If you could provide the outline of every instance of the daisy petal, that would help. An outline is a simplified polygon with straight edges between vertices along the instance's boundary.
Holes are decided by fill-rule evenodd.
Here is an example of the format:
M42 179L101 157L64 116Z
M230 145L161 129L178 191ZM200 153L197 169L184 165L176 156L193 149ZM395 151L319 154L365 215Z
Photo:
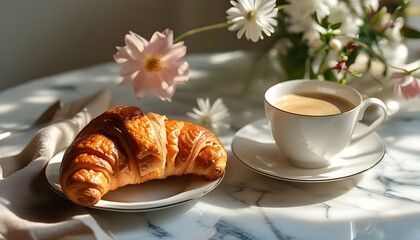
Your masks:
M264 38L264 34L270 36L274 31L274 27L277 26L277 20L273 19L277 16L278 9L276 7L276 0L239 0L235 1L231 1L232 7L226 11L228 23L231 24L227 30L234 31L238 31L237 36L239 39L245 34L246 39L255 42L259 40Z
M198 108L192 108L192 112L188 112L186 115L196 120L196 122L204 126L205 127L210 128L214 130L217 130L221 128L227 128L231 125L223 122L229 115L229 113L221 98L216 99L216 100L212 105L209 98L204 99L199 97L196 101L197 101Z

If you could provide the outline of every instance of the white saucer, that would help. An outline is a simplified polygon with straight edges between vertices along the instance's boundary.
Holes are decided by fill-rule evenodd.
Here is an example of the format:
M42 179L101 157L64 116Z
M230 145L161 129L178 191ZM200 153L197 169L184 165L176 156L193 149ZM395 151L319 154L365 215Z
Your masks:
M231 144L232 151L239 161L247 167L256 172L270 177L289 181L300 182L323 182L334 181L350 177L369 170L382 160L385 153L385 147L383 141L377 133L372 133L365 138L343 150L338 156L333 158L330 166L322 168L312 169L298 168L288 163L283 155L277 148L271 134L267 119L262 119L245 126L236 133ZM367 127L361 123L356 126L356 130Z
M171 177L161 180L154 180L141 184L124 186L113 191L108 192L93 208L111 211L132 212L148 211L166 208L185 203L203 196L211 191L219 185L223 178L213 181L205 181L201 176L186 175L184 176ZM49 162L45 170L45 174L48 184L55 192L64 197L59 181L59 169L64 151L54 156Z

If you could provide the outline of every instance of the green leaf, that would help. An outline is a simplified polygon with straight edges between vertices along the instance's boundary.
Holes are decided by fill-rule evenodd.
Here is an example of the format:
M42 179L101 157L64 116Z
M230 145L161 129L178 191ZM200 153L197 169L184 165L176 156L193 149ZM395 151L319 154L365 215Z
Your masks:
M341 27L342 23L340 22L338 23L332 24L330 28L333 30L335 30Z
M333 81L337 82L338 81L335 75L331 69L327 70L324 73L324 78L329 81Z
M279 55L279 60L282 65L287 71L287 79L300 79L304 77L305 73L305 64L304 64L308 55L308 48L305 44L300 45L298 44L289 49L289 51L287 55ZM294 57L289 57L292 56Z
M420 33L417 29L416 31L415 29L405 25L401 30L403 34L406 38L420 38Z
M356 60L356 59L360 52L360 50L359 45L358 47L349 53L346 63L346 64L349 68Z
M315 21L317 24L321 25L318 19L318 18L316 10L312 15L312 17Z
M328 28L330 24L328 20L328 15L322 19L321 22L321 26L325 28L325 29L329 29Z

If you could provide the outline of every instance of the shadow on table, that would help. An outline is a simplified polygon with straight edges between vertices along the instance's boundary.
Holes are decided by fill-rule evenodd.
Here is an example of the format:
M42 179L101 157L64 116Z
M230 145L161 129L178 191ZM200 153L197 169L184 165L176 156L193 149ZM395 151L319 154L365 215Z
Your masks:
M229 163L226 176L220 187L228 195L237 200L252 206L267 207L292 207L310 205L324 202L338 197L352 190L363 178L363 174L357 175L353 177L337 181L318 183L306 183L292 182L271 178L254 172L240 164L236 158L232 156Z
M138 212L120 212L106 211L94 209L89 209L90 214L106 229L111 231L116 239L124 238L129 239L158 239L162 238L177 239L209 239L214 233L214 227L219 221L223 214L219 211L214 210L206 201L202 202L197 199L173 207L150 211Z

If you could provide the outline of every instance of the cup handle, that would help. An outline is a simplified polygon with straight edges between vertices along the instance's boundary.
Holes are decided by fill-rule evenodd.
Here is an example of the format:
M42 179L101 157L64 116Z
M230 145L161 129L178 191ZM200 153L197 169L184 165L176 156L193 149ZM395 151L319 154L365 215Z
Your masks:
M385 119L386 119L387 115L387 108L385 104L380 100L376 98L368 98L363 101L363 105L361 111L359 112L358 121L361 121L367 108L374 105L379 106L380 112L380 114L377 119L366 128L356 133L354 133L351 139L350 144L351 144L360 140L376 130Z

